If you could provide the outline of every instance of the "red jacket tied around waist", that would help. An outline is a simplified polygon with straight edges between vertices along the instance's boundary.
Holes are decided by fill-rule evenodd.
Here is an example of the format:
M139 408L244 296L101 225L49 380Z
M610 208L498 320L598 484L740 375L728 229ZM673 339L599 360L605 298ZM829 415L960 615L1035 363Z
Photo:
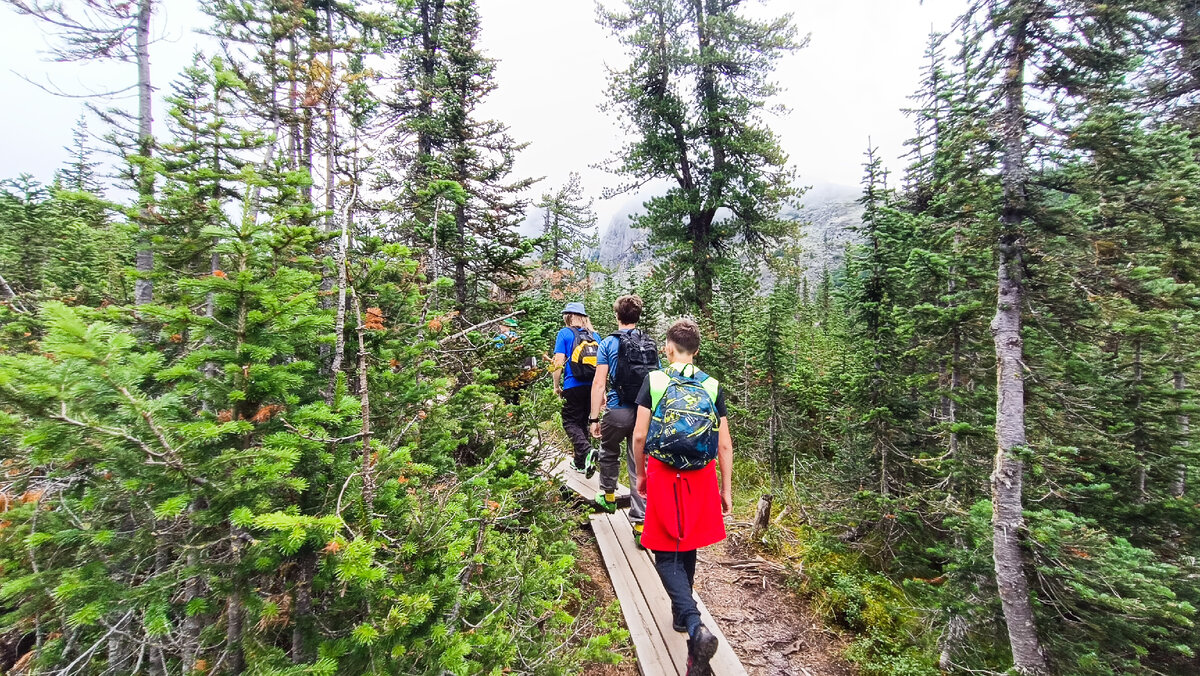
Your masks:
M647 503L642 544L648 549L660 551L684 551L698 549L718 542L726 537L715 461L697 470L679 470L648 456L646 460Z

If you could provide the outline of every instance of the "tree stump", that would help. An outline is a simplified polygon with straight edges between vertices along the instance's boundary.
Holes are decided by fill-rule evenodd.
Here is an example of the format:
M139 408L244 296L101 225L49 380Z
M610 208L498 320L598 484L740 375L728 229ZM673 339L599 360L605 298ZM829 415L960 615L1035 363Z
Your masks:
M769 494L763 494L757 504L756 514L754 519L751 539L757 541L763 536L770 525L773 499L773 495Z

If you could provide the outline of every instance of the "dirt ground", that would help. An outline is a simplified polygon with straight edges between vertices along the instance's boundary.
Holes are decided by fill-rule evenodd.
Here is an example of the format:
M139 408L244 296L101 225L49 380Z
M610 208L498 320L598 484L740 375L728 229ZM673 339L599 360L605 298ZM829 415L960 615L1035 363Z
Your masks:
M845 643L811 614L800 599L785 587L782 574L758 567L732 568L746 560L746 556L734 556L724 542L701 551L697 566L696 589L751 676L854 676L855 672L840 655ZM615 593L603 564L597 544L589 529L580 529L574 537L579 547L577 555L580 568L591 577L591 583L584 585L584 596L592 598L599 608L615 599ZM627 659L619 665L589 665L585 676L636 676L638 672L631 645L626 652Z
M782 574L755 567L736 569L729 566L741 564L747 557L733 556L724 542L701 551L698 559L695 588L751 676L852 676L856 673L840 655L845 646L843 641L816 619L799 598L785 587Z

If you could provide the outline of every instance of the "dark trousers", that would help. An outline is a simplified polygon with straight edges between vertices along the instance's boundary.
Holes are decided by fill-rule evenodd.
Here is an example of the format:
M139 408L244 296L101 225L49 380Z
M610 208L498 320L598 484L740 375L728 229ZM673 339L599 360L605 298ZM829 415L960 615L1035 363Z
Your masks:
M573 447L574 462L577 467L583 467L591 447L589 439L587 420L590 414L591 386L584 385L571 388L563 391L562 419L564 430Z
M690 628L694 622L698 623L700 616L693 594L693 586L697 557L697 550L686 551L654 551L655 559L655 567L671 600L673 615ZM695 617L694 621L689 618Z
M636 407L610 409L601 420L601 446L598 465L600 476L600 488L606 492L615 492L618 485L620 461L623 441L625 446L625 459L631 488L636 488L637 472L632 451L632 434L636 419ZM639 524L644 521L645 501L635 490L631 490L631 505L628 516L632 523Z

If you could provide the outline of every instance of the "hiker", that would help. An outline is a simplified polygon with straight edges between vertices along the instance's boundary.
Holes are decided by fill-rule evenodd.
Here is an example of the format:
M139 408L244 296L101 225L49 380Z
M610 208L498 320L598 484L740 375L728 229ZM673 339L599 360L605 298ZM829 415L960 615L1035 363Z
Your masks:
M637 471L636 492L646 500L642 545L654 553L655 567L672 602L674 630L688 633L688 676L709 674L708 665L717 648L718 639L703 624L692 593L697 550L726 538L723 515L732 511L732 441L728 425L724 393L717 380L698 370L693 362L700 345L700 329L694 321L683 318L668 328L664 353L671 366L650 373L638 393L633 445ZM721 469L719 484L715 464Z
M565 326L557 333L552 367L554 392L563 400L562 409L563 427L573 447L573 466L577 471L585 472L589 479L595 473L595 462L587 430L591 388L595 370L600 337L593 329L582 302L571 302L566 305L562 313Z
M518 321L514 318L510 317L502 321L500 330L493 338L493 347L499 349L518 340L520 336L517 331Z
M601 341L597 358L597 368L591 391L591 434L601 440L598 461L600 491L595 500L606 511L615 512L616 498L622 442L625 442L625 460L630 483L635 483L638 475L634 461L632 436L637 412L636 397L648 373L659 368L656 342L637 328L644 305L638 295L626 295L617 299L613 306L619 329ZM634 492L631 496L631 505L628 516L634 528L634 536L639 548L645 510L645 500ZM601 418L601 410L607 408Z

